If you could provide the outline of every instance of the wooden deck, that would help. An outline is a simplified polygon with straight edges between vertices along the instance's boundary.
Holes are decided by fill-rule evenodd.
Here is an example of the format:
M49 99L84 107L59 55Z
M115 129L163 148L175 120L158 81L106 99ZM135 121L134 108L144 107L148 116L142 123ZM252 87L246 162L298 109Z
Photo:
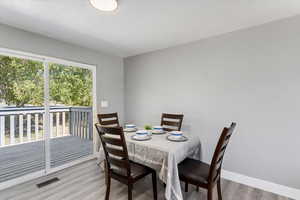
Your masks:
M39 142L34 142L17 145L9 146L0 148L0 182L2 182L28 174L42 170L45 168L45 146L44 141L37 141ZM93 152L92 140L82 139L80 137L70 136L55 138L51 139L50 143L51 159L51 167L56 167L78 159L92 154Z

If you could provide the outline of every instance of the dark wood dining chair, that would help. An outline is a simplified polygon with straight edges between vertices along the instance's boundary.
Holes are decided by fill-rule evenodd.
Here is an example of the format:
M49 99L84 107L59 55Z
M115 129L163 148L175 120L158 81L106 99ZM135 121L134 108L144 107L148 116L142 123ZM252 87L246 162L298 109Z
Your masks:
M233 122L229 128L225 127L222 132L217 145L210 165L200 161L188 158L186 159L178 165L178 171L180 180L185 182L185 192L188 192L188 184L191 184L197 186L197 191L199 187L206 189L208 195L207 200L213 200L213 189L217 183L218 196L218 200L222 200L221 185L221 170L224 156L226 148L229 142L229 140L237 124Z
M184 115L182 114L172 114L162 113L161 121L161 125L165 131L180 131L181 129L183 119Z
M118 113L108 113L106 114L99 114L97 115L99 123L103 126L118 127L120 126L118 117Z
M104 127L99 124L95 124L97 130L104 150L105 156L106 168L105 172L107 176L107 186L105 200L109 200L110 189L111 185L111 178L116 180L127 185L128 187L128 200L132 200L132 194L133 184L142 178L150 174L152 175L152 181L154 200L157 200L157 187L156 172L155 170L143 165L135 163L129 160L129 158L125 139L123 129L122 127Z

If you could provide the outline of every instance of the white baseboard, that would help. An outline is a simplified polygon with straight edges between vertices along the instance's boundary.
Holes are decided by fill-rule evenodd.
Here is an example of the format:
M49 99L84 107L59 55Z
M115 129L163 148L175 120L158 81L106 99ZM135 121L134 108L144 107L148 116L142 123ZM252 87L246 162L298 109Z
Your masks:
M19 184L27 182L46 175L45 170L40 171L36 172L26 175L10 180L3 182L0 183L0 191L11 187Z
M256 188L266 191L270 192L283 196L297 200L300 200L300 190L298 189L292 188L285 186L266 181L259 179L250 177L240 174L224 170L222 170L222 178L227 179L232 181L250 186Z

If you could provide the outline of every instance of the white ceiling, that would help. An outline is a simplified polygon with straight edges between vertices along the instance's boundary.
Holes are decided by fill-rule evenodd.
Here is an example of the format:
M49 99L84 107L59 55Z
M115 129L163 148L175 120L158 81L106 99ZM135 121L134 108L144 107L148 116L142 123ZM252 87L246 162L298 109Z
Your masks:
M112 13L104 13L93 8L90 4L88 0L0 0L0 22L29 31L39 33L60 40L124 57L143 53L190 42L236 30L241 29L300 14L300 0L119 0L119 9Z

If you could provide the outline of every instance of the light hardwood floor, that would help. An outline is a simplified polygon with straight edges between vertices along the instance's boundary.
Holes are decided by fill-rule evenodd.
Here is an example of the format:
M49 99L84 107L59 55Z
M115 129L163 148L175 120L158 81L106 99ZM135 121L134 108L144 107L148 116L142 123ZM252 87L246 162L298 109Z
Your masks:
M3 200L100 200L104 199L105 191L105 187L104 174L96 164L95 159L84 163L64 170L51 175L22 184L13 187L2 191L0 191L0 199ZM225 180L222 183L223 193L223 200L290 200L287 198L281 197L271 193L266 192L240 184ZM153 198L152 193L151 180L147 178L137 183L134 188L133 196L135 200L152 200ZM111 200L127 200L127 188L126 186L115 181L112 181ZM184 194L184 200L191 200L198 199L200 200L206 200L206 195L204 191L196 192L194 188L190 186L190 192ZM61 180L41 188L37 188L36 184L53 177L57 177ZM164 188L162 184L158 184L159 195L159 199L163 199L164 192Z

